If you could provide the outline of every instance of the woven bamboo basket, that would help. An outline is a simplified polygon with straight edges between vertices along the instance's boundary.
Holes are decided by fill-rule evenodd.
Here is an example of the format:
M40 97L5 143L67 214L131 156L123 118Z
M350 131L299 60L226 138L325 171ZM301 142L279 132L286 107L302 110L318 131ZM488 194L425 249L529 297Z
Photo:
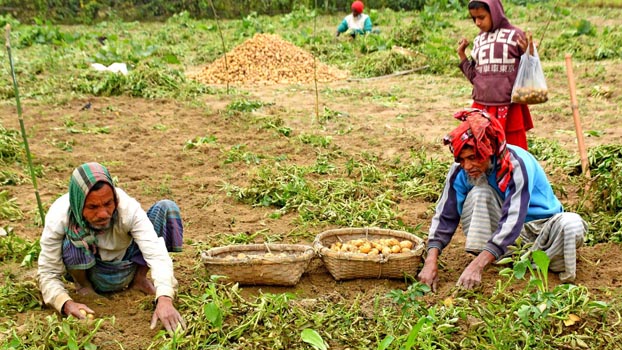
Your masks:
M325 231L317 235L313 244L314 248L323 261L327 269L336 280L363 278L404 278L405 275L416 276L421 262L425 244L422 239L408 232L376 228L346 228ZM386 256L382 254L371 256L366 254L334 251L329 248L335 242L346 242L357 239L371 240L393 238L400 240L408 240L414 243L411 251L402 253L393 253Z
M250 244L246 245L235 245L213 248L201 253L201 258L209 274L225 276L231 281L244 285L274 285L291 286L297 284L315 254L313 248L307 245L283 244Z

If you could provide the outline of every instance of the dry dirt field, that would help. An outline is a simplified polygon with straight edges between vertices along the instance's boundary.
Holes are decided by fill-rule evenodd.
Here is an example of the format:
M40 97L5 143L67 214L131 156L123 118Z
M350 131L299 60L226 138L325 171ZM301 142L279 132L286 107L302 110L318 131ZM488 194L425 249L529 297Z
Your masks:
M40 196L46 206L66 191L71 170L85 161L96 161L106 164L121 187L140 201L145 209L163 196L175 200L181 208L185 227L186 244L183 252L172 255L181 293L194 293L190 287L194 279L206 278L199 258L200 250L208 248L217 234L253 233L261 230L286 236L296 230L295 212L274 220L268 216L274 209L239 204L222 190L223 182L245 185L249 178L249 166L241 163L224 164L225 150L242 143L252 153L274 156L287 154L287 161L299 165L315 163L316 155L312 149L269 130L259 128L248 120L269 116L281 118L294 134L311 133L333 137L331 147L347 154L369 153L384 159L408 155L410 149L424 147L432 154L450 160L450 154L439 140L457 124L452 113L470 104L468 82L460 77L437 77L415 74L395 78L320 84L319 106L342 112L342 116L320 125L315 117L315 93L313 85L250 87L237 87L237 93L246 92L244 98L272 104L243 117L226 115L225 106L240 96L206 95L194 101L148 100L125 97L81 99L48 104L26 100L22 101L31 150L37 164L43 165L45 176L39 179ZM600 64L607 72L605 79L593 78L594 64L574 64L583 131L602 130L601 137L586 137L587 146L620 142L622 133L619 113L622 64L618 61ZM141 349L151 342L157 331L148 329L151 316L150 298L134 291L112 294L92 305L98 316L117 316L115 325L106 324L95 338L102 349ZM535 126L528 136L558 140L564 148L578 157L577 146L565 72L560 68L549 81L551 101L531 108ZM375 280L334 281L318 261L314 262L296 287L243 287L243 294L254 294L261 291L294 292L304 297L331 294L347 299L355 295L385 293L392 289L407 287L403 281ZM604 299L613 297L602 292L606 288L619 291L622 286L622 268L618 260L622 253L620 245L609 243L579 249L577 282ZM428 297L431 302L448 296L463 267L467 265L470 258L461 248L462 237L457 233L449 248L444 253L439 292ZM36 203L32 187L25 184L10 189L26 216L24 220L11 223L17 233L34 241L41 232L33 225ZM412 199L399 203L401 218L407 225L428 227L433 203ZM15 107L4 103L0 108L0 123L7 128L19 129ZM185 141L207 135L215 136L218 144L183 150ZM486 273L481 293L486 294L494 285L498 269L492 266ZM109 128L109 133L69 133L66 120L72 120L76 129ZM613 92L610 98L589 95L594 85L607 85ZM52 309L16 315L21 321L37 313L52 314ZM34 279L35 269L15 268L24 273L23 279ZM333 227L317 227L308 232L308 237ZM576 189L568 188L567 203L575 198ZM71 144L72 152L63 151L58 144ZM90 101L93 106L81 112L81 107ZM564 62L554 63L562 68ZM553 285L559 281L553 276Z

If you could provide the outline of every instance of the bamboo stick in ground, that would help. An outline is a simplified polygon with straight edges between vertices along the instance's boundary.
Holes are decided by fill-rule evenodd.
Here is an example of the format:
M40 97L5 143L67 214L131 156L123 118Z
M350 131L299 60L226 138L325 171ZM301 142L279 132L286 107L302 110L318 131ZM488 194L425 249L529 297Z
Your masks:
M571 106L573 114L573 118L577 137L578 145L581 161L582 172L589 178L590 174L589 166L582 128L579 115L578 106L579 108L576 93L576 89L572 65L571 58L571 54L566 54L565 58L566 64L567 74L570 92L571 102Z
M42 225L43 227L45 224L45 216L38 189L36 177L34 171L33 165L26 132L24 124L18 86L12 56L10 42L10 24L7 24L5 28L6 32L6 46L9 62L16 102L17 111L20 127L25 149L32 182L34 189L37 203Z

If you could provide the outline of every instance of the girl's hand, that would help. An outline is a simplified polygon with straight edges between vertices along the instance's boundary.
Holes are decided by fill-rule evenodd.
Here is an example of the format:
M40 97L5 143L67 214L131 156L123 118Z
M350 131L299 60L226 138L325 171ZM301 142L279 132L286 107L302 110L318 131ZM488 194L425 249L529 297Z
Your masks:
M518 38L517 43L524 53L525 52L526 52L529 46L529 51L530 55L534 56L534 48L535 44L533 41L532 34L533 33L529 32L526 34L526 38L520 37Z
M461 61L466 60L467 58L465 52L466 48L470 45L470 43L466 38L462 38L459 42L458 45L457 52L459 56Z
M458 53L463 52L465 52L466 48L470 45L470 43L466 38L462 38L459 42L458 44L458 48L457 49Z

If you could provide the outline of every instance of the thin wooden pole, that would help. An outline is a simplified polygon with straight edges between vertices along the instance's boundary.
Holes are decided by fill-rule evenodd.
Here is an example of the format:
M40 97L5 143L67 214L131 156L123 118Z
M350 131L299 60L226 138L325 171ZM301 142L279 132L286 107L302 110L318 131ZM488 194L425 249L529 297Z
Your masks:
M577 100L575 83L571 58L571 54L566 54L565 58L571 101L571 108L572 108L574 124L576 133L581 161L582 172L589 178L590 174L589 166L585 144L584 140L583 133L578 110L579 106Z
M10 44L10 23L5 26L6 32L6 43L5 43L9 60L16 102L18 118L27 158L28 166L30 171L31 179L34 189L37 203L42 225L45 226L45 217L43 208L39 193L35 174L32 162L32 157L30 151L26 132L22 115L22 111L17 81L15 73Z
M315 54L313 55L314 59L314 77L315 99L315 120L319 122L319 94L318 90L317 67L317 58ZM317 0L315 0L314 3L314 23L313 36L315 40L317 33ZM314 43L316 42L314 39Z
M216 10L212 0L209 0L210 5L212 9L217 28L221 41L223 52L224 61L226 78L226 92L228 96L229 94L229 74L227 58L227 54L224 36L220 27L218 16L216 12Z

